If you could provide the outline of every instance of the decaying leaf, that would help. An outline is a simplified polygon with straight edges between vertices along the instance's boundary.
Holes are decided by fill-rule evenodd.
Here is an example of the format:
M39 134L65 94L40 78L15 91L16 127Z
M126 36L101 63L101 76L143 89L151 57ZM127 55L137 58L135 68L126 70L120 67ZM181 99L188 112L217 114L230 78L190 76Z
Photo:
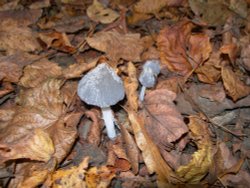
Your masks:
M126 95L128 100L128 103L131 109L134 109L132 110L137 111L138 107L138 94L137 89L139 84L138 83L137 75L136 72L136 68L132 62L130 62L129 61L127 70L128 74L128 77L126 78L124 83Z
M116 20L119 16L119 14L111 9L109 8L104 7L98 0L94 0L92 5L87 8L87 15L94 21L99 22L104 24L108 24L111 23Z
M159 187L164 187L168 186L172 172L171 168L169 167L162 157L157 147L153 142L149 136L144 126L144 123L142 118L141 118L132 111L128 111L129 119L131 123L134 133L136 142L142 153L143 158L149 172L151 174L155 172L157 175L157 182Z
M229 66L223 66L221 70L221 73L224 86L229 96L232 97L233 100L236 101L239 99L244 97L250 94L250 87L244 84L240 79L232 70Z
M150 91L145 97L145 108L142 113L145 120L145 128L147 129L148 133L157 145L161 146L162 145L166 146L172 142L174 142L180 138L184 134L188 132L188 128L185 124L181 115L177 110L173 102L176 96L176 94L166 89L159 89L161 90Z
M142 41L140 39L140 34L126 34L124 35L117 32L112 31L108 31L106 32L102 32L96 33L93 37L89 37L86 39L89 45L94 48L101 51L106 53L108 57L115 61L115 62L119 60L121 58L128 61L134 61L132 62L140 61L140 56L144 49Z
M21 159L23 158L38 161L42 161L46 162L51 158L54 153L54 146L52 141L49 135L41 129L35 129L35 130L24 136L12 143L0 144L0 163L2 163L9 160L17 159Z
M197 150L192 156L192 159L187 165L179 167L176 172L181 177L185 179L187 183L196 184L194 183L199 183L202 178L208 173L209 169L212 164L213 154L212 148L213 148L212 142L210 139L209 131L208 129L208 125L202 120L198 117L194 116L189 117L190 120L189 127L189 128L191 132L191 136L198 148L198 152Z

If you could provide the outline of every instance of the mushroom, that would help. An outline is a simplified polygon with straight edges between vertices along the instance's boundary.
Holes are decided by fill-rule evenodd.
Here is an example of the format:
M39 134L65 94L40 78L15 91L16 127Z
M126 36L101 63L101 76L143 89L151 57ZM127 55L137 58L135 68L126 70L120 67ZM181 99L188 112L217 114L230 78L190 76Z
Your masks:
M142 87L139 96L140 101L143 101L144 99L145 92L146 88L150 88L154 87L154 86L156 82L156 78L160 72L160 65L159 60L148 60L143 66L143 70L140 75L139 78L139 80L142 85Z
M114 72L114 70L105 63L101 63L97 67L90 71L79 81L77 93L81 100L85 102L90 105L99 106L102 112L102 116L104 120L107 131L107 134L110 139L114 139L116 136L113 113L110 106L114 105L119 101L123 99L125 94L124 89L123 82L119 76Z

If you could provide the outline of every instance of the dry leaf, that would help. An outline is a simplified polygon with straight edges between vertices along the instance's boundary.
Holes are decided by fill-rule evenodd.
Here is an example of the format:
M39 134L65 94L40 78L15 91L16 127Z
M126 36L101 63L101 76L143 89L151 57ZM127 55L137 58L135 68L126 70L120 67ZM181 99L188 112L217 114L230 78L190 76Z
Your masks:
M52 176L50 184L47 183L47 186L51 186L54 188L67 188L71 187L80 188L86 188L88 187L85 181L84 181L86 177L86 169L88 166L88 158L85 158L79 165L78 167L75 166L68 169L64 169L56 171Z
M228 95L234 100L232 101L237 101L237 100L246 96L250 94L250 87L244 84L240 79L232 70L229 66L223 66L221 70L221 72L223 83Z
M55 32L39 33L39 38L41 43L42 41L46 46L47 50L48 49L51 47L57 50L65 52L71 53L75 52L76 48L73 46L72 46L68 37L65 33L62 33L54 31Z
M152 141L147 132L144 126L142 118L141 118L132 111L128 111L129 119L131 123L133 129L136 142L142 153L143 158L149 172L151 174L155 172L157 175L157 182L159 187L165 187L169 184L170 180L170 176L172 175L172 171L171 169L166 163L162 157L157 147Z
M102 166L98 167L93 167L88 170L86 174L86 178L87 188L107 188L109 185L111 181L115 176L114 172L113 172L110 170L105 166Z
M175 72L182 73L180 74L185 75L194 69L195 69L202 63L209 58L212 48L207 34L200 33L198 34L191 34L191 31L194 26L191 22L186 21L182 21L175 25L166 27L160 31L157 39L157 43L160 53L160 58L162 63L166 64L169 70Z
M126 153L131 164L132 170L134 174L137 174L139 169L139 150L137 146L136 145L135 141L132 136L131 136L127 130L124 125L120 125L122 137L125 143L125 145Z
M86 39L88 43L91 47L103 52L105 52L109 58L116 62L121 58L128 61L134 61L132 62L140 61L140 56L144 48L143 45L142 41L140 39L140 34L126 34L124 35L117 32L111 31L107 31L109 32L102 32L96 33L93 37L89 37Z
M161 90L150 91L145 97L145 108L143 111L143 115L145 122L145 127L151 137L158 146L166 146L172 142L174 142L180 138L184 134L188 132L188 128L185 124L181 115L177 110L173 101L176 97L176 94L166 89L159 89Z
M192 159L187 165L179 167L176 172L179 176L185 179L187 183L195 184L199 183L202 178L207 174L212 164L213 154L212 148L213 146L209 133L208 126L205 122L198 117L194 116L192 116L188 118L190 119L189 128L191 132L191 135L190 135L196 144L198 148L198 152L197 150L192 156Z
M129 61L127 70L128 74L128 78L127 76L124 83L125 89L125 90L128 101L129 106L132 110L137 111L138 107L138 91L137 93L138 85L138 81L136 72L136 68L132 62L130 62Z
M101 3L96 0L94 0L92 5L87 8L87 14L90 18L91 20L105 24L107 24L111 23L116 20L119 16L119 14L111 9L109 8L104 7Z
M158 48L160 52L160 58L162 63L167 65L168 69L171 71L180 73L184 75L188 73L188 72L192 70L192 67L188 61L187 57L186 56L186 41L193 27L193 24L189 22L185 21L183 21L175 25L166 27L160 31L160 32L158 36L157 41Z
M36 33L33 32L30 28L26 27L18 27L15 23L13 24L7 22L9 21L4 21L6 22L1 22L0 27L0 50L3 51L7 51L8 54L14 54L18 51L25 52L33 52L37 50L40 50L41 48L36 38Z
M221 63L220 54L219 52L213 52L208 60L202 66L198 67L195 71L197 74L199 80L205 83L213 84L217 82L220 78L221 77L221 73L220 68L221 68L220 63Z
M45 80L49 78L55 78L59 77L62 73L62 71L60 67L55 63L49 61L45 59L40 60L32 64L25 67L23 71L23 75L20 80L19 84L24 87L29 88L35 87L42 83Z
M36 130L32 131L14 142L10 143L2 144L0 144L0 163L2 163L9 160L18 159L22 159L22 158L39 161L47 162L51 158L54 153L54 146L52 141L49 135L41 129L34 129Z
M95 67L97 63L99 58L95 58L92 62L88 63L76 63L69 66L63 70L63 75L66 79L77 78L82 76L82 73L86 72L91 69Z
M134 11L140 13L148 14L152 13L150 14L155 14L157 13L164 7L168 4L167 0L160 0L156 1L146 0L140 0L139 2L134 5Z

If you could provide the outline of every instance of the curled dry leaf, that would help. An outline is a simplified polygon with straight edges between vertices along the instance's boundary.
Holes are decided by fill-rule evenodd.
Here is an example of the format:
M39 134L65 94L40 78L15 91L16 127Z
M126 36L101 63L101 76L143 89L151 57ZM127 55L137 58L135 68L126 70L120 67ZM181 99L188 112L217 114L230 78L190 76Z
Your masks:
M54 153L54 146L52 141L49 135L41 129L35 129L35 130L24 136L12 143L0 144L0 163L10 160L23 158L38 161L48 162Z
M250 94L250 87L244 84L240 79L232 70L229 66L223 66L221 70L221 74L224 86L226 90L228 95L234 100L232 101L237 101L237 100L246 96Z
M76 63L69 66L63 70L63 75L66 79L77 78L82 76L82 72L83 73L95 67L97 63L99 58L97 58L92 61L93 62L87 63Z
M175 72L182 73L180 74L185 75L194 69L195 69L202 63L209 58L210 54L212 50L212 47L210 43L208 35L204 34L205 33L193 34L191 32L192 28L194 27L192 23L187 21L182 21L177 24L172 26L168 26L161 30L159 36L158 34L157 43L160 53L160 58L162 63L166 64L169 70Z
M26 66L23 70L23 75L20 80L19 85L20 85L27 88L32 88L37 86L43 82L45 80L52 77L56 78L60 76L62 73L62 71L60 67L55 63L49 61L45 59L43 59L41 60L36 62L30 65Z
M162 89L158 90L152 91L146 95L145 100L145 108L142 113L145 120L145 127L151 137L157 145L162 146L166 146L172 142L174 142L180 138L184 134L188 132L188 129L181 115L177 110L173 102L176 97L176 94L166 89Z
M132 111L128 111L129 119L131 123L133 130L136 142L142 153L143 158L149 172L151 174L155 172L157 175L157 183L159 187L164 187L168 186L169 182L171 181L170 176L172 175L172 171L171 169L164 160L161 155L157 147L153 142L149 136L144 126L144 123L142 118L141 118Z
M92 5L87 8L87 14L91 20L105 24L107 24L111 23L116 20L119 16L119 14L111 9L109 8L104 7L101 3L96 0L94 0Z
M189 126L191 139L192 138L196 144L198 148L198 152L197 150L192 156L192 159L187 165L179 167L176 172L180 177L184 178L187 183L196 184L194 183L199 183L202 178L207 174L212 164L213 154L212 148L213 146L212 142L210 139L208 125L202 120L198 117L196 116L193 116L189 117L190 121Z
M136 68L132 62L130 62L129 61L127 70L128 74L128 78L127 76L124 83L125 87L125 90L128 101L129 106L132 110L137 111L138 107L138 94L137 90L138 86L138 81L136 72Z
M109 31L105 32L101 32L97 33L92 37L89 37L86 39L88 43L91 47L103 52L105 52L109 58L110 58L116 62L121 58L128 61L134 61L132 62L140 61L140 56L144 49L142 41L140 39L140 34L126 34L124 35L114 31Z
M39 38L41 42L45 43L47 48L49 48L51 47L57 50L70 53L74 52L76 49L76 48L72 46L68 37L65 33L62 33L54 31L53 32L41 33L39 33Z

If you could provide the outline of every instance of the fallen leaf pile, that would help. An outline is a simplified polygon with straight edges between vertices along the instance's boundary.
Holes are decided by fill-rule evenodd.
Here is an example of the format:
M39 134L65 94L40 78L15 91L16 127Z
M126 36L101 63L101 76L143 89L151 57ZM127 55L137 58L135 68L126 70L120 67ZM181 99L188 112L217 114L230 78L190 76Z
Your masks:
M157 1L143 0L90 0L86 1L68 0L51 1L47 0L30 1L22 0L2 0L0 4L0 187L47 187L74 188L119 187L127 188L136 187L249 187L250 181L250 75L250 0L212 0L208 1L188 0L161 0ZM108 138L100 108L81 101L77 91L79 80L101 63L107 63L122 80L125 90L125 98L112 107L117 135L113 140ZM139 79L142 70L148 71L143 66L147 60L159 60L161 70L159 75L150 75L157 81L153 88L146 88L144 100L140 101L139 94L142 89Z

